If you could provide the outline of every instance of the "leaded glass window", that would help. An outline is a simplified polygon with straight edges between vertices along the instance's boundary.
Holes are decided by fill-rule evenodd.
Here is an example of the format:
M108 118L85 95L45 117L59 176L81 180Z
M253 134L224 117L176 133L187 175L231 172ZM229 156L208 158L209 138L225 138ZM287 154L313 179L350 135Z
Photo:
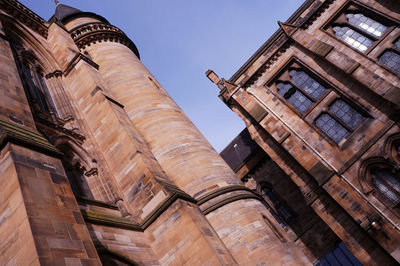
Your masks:
M345 15L348 19L348 23L363 31L368 33L379 38L387 29L387 27L374 20L359 13L355 14L350 13Z
M330 115L326 113L322 113L316 120L315 123L318 128L319 128L326 134L336 143L338 143L347 136L348 136L350 132L338 122Z
M392 171L388 169L376 168L372 168L370 172L371 173L372 181L373 186L387 199L391 202L395 203L399 202L400 198L400 180L399 176Z
M349 127L353 130L355 130L365 119L365 117L358 112L353 108L341 99L338 99L333 102L329 108L329 109L332 113Z
M277 86L279 94L281 95L291 104L301 113L303 113L311 106L312 102L310 99L297 89L290 84L288 83L278 83Z
M327 89L318 82L312 78L306 73L304 71L294 70L294 69L289 71L292 80L296 85L302 89L310 96L315 100L319 99L323 94L326 90Z
M396 52L391 50L387 50L379 57L379 61L391 69L400 74L400 54L399 54ZM399 46L400 46L400 42L398 40L395 44L395 48L397 44Z
M333 29L337 37L350 45L356 49L357 49L362 52L364 52L372 45L373 41L373 40L361 34L346 26L342 27L338 26L334 26Z

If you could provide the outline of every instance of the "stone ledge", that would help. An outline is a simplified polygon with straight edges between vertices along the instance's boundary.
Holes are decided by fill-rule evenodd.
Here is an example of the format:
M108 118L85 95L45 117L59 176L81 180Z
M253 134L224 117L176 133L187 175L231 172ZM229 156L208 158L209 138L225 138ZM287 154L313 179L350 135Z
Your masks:
M29 148L31 148L45 153L46 154L58 157L60 157L64 155L55 147L44 137L40 133L32 131L23 127L14 124L4 120L0 118L0 147L2 148L9 142Z

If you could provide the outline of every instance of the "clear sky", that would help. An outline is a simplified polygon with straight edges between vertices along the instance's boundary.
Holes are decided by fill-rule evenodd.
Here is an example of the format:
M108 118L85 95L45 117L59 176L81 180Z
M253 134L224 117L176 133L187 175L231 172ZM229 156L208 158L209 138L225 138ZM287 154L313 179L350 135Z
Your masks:
M142 0L60 0L60 2L84 11L94 12L106 18L109 22L123 30L134 42L139 50L142 61L219 153L245 127L244 123L218 98L218 88L207 79L204 72L208 69L212 69L221 77L229 79L262 44L278 29L277 20L284 21L305 1L300 0ZM53 14L56 6L52 0L19 0L25 5L47 21Z

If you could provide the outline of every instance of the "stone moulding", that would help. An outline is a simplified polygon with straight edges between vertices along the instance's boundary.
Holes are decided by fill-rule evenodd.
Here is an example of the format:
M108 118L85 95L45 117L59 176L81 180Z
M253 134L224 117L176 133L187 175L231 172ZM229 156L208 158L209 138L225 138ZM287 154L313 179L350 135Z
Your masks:
M64 155L44 137L39 133L30 130L1 119L0 120L0 147L2 148L9 142L29 148L43 152L48 155L60 157Z
M243 190L241 191L252 192L247 194L236 195L217 202L208 207L202 211L204 215L206 215L215 210L227 204L238 200L247 199L256 199L263 202L263 198L255 192L248 188L240 185L221 188L211 192L205 195L198 200L196 200L184 192L174 185L157 178L155 179L168 191L172 191L169 197L159 204L141 223L137 223L125 218L90 210L81 210L84 220L89 223L98 224L107 226L127 229L135 231L139 231L143 232L149 226L168 208L178 199L181 199L195 204L200 205L212 199L229 192Z
M136 56L140 59L140 56L137 48L133 42L125 35L125 33L118 28L112 25L104 23L98 22L100 23L91 23L85 24L71 30L70 33L72 38L76 44L80 49L84 49L87 46L89 46L93 43L105 41L118 42L126 46L133 51Z
M86 62L93 67L98 70L99 69L99 65L94 62L86 56L81 53L77 53L71 61L67 66L63 73L65 77L66 76L67 76L79 62L81 60L85 61Z
M11 14L16 19L20 21L47 39L48 31L47 22L33 12L28 8L23 5L17 1L13 0L1 0L0 5L7 13Z

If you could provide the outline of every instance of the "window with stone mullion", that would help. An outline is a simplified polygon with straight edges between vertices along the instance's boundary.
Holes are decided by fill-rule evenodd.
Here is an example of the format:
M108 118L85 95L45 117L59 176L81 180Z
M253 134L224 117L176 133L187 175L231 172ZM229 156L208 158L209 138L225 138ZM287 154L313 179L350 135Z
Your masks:
M373 168L370 173L372 177L372 183L375 188L388 200L393 204L398 204L400 200L400 180L399 176L395 174L392 170L388 169L377 168Z
M353 48L361 52L365 52L377 41L382 38L389 28L387 24L389 22L383 22L375 16L370 14L366 15L365 13L360 10L356 9L345 11L335 22L332 27L333 32L335 33L336 37L346 43Z
M277 83L278 93L288 102L298 111L303 115L313 104L315 102L308 95L307 93L295 85L291 82L286 81L284 82L279 82Z

